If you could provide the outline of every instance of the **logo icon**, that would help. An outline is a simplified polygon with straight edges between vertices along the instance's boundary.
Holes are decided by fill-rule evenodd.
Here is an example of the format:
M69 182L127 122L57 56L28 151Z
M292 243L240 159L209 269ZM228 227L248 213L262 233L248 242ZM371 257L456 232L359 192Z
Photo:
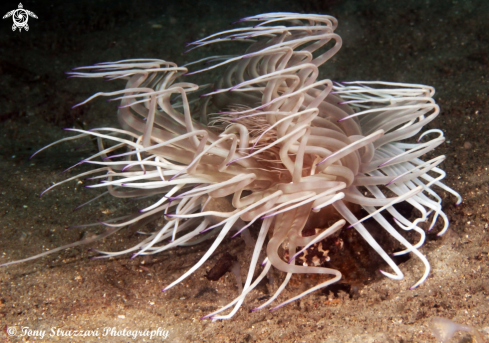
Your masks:
M33 12L23 9L23 7L22 3L19 3L18 8L9 12L3 16L3 19L7 18L11 16L12 16L13 20L13 24L12 29L14 32L18 27L19 31L21 31L23 27L27 32L29 30L28 21L28 16L38 19L38 18Z

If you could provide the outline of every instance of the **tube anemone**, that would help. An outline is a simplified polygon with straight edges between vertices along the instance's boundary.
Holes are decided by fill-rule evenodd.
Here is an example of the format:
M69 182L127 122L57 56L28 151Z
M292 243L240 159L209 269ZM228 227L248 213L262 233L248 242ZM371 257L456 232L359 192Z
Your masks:
M460 195L442 183L445 173L438 167L446 157L420 158L444 142L443 131L435 129L422 132L423 127L439 115L439 108L433 99L434 88L423 85L388 82L335 82L318 79L319 67L337 53L343 41L335 32L337 20L331 16L287 13L270 13L240 19L255 25L220 32L189 44L189 50L236 40L249 44L246 53L236 56L213 56L178 67L175 63L156 59L132 59L80 67L69 73L72 77L126 80L125 88L118 91L97 93L76 106L82 105L96 97L107 96L120 101L117 117L121 128L69 129L78 134L53 143L88 137L97 140L99 152L78 164L95 164L98 168L68 179L54 186L86 175L103 181L88 188L103 188L114 197L131 198L152 195L159 199L138 213L104 222L108 229L104 234L21 260L26 261L72 246L89 243L108 236L133 223L143 224L163 218L163 223L138 244L120 252L98 251L100 258L129 254L134 256L154 254L179 246L193 245L211 239L212 244L199 261L179 278L166 286L164 290L175 286L202 266L226 237L244 232L254 223L261 224L242 291L232 302L203 318L229 319L237 312L247 296L267 274L272 267L286 273L283 283L269 300L254 310L268 306L281 294L294 273L329 274L329 279L290 299L275 306L273 310L340 280L340 271L319 265L300 264L297 257L315 244L325 241L346 226L354 228L391 268L391 272L381 271L387 277L401 281L403 273L362 224L366 219L373 219L405 248L394 255L413 253L424 265L424 273L412 288L421 284L429 275L430 263L418 249L424 244L425 232L418 224L428 221L430 230L440 217L443 224L439 236L448 229L448 217L442 212L440 190L453 194L461 202ZM302 232L312 212L323 212L326 207L342 218L308 236ZM219 79L210 85L199 85L187 81L192 74L205 73L217 68L221 71ZM418 218L405 218L393 205L406 201L417 210ZM398 231L412 231L419 234L418 242L410 243ZM351 204L359 205L369 214L359 219L351 209ZM216 201L228 202L228 210L217 210ZM398 229L385 219L392 216ZM225 316L219 313L232 308ZM267 252L263 262L262 250Z

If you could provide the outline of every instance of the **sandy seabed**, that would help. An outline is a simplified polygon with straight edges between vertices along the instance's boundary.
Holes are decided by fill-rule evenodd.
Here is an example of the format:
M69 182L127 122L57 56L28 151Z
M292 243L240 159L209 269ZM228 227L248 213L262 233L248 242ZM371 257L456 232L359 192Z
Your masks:
M465 200L459 207L454 206L455 198L445 195L445 210L450 220L450 229L440 239L431 234L421 249L432 265L430 277L416 290L408 290L423 273L423 264L414 257L400 265L406 278L398 283L373 272L354 284L359 289L352 297L341 291L337 296L317 292L274 312L263 310L249 313L279 284L279 273L274 285L262 284L248 296L242 308L231 320L214 322L199 318L232 300L238 293L234 276L230 273L214 283L203 277L225 251L242 257L251 253L240 239L226 241L203 267L179 285L162 294L162 289L196 262L209 245L205 243L192 248L181 248L154 256L130 260L129 256L107 260L88 260L94 254L85 247L74 248L37 260L0 269L0 338L6 342L151 342L155 341L188 342L436 342L428 326L432 317L439 316L477 328L489 342L489 195L489 129L489 46L488 1L478 1L276 1L272 0L255 3L243 1L224 2L182 1L177 3L150 1L144 7L129 1L81 1L67 4L60 1L24 3L25 7L38 15L39 19L29 19L29 32L11 32L11 21L3 20L0 27L0 172L0 263L21 259L92 235L101 228L65 229L72 225L89 223L140 208L141 204L119 199L103 198L78 211L71 210L95 196L78 182L66 184L40 198L39 193L54 181L62 180L57 174L88 155L94 149L89 145L75 151L76 143L57 146L29 161L29 156L37 149L66 135L62 127L97 127L115 124L115 106L101 101L73 110L69 108L101 89L114 89L118 86L90 80L66 80L63 73L76 66L127 58L154 57L181 63L200 58L199 52L191 56L181 55L185 43L230 27L229 23L244 16L272 11L293 11L331 14L339 19L338 33L343 37L343 49L323 68L321 77L336 80L380 80L433 85L437 90L436 99L443 111L429 128L443 128L448 141L435 151L448 157L441 167L447 172L445 183L459 192ZM123 231L90 247L117 250L133 245L139 238L132 229ZM279 298L285 299L297 294L315 278L295 278ZM69 330L97 331L94 337L69 337ZM456 334L454 342L475 342L469 334ZM4 13L18 7L16 2L5 2L0 7ZM153 329L158 338L148 336ZM13 327L18 335L9 334Z

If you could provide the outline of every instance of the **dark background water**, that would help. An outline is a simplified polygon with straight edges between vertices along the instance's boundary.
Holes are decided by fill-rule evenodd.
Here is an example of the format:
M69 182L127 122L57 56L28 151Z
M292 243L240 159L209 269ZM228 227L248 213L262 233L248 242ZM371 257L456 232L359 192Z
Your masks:
M347 1L343 0L193 1L24 1L23 7L35 13L40 19L29 18L30 31L11 32L12 18L3 19L0 23L0 42L1 102L0 121L17 120L24 116L36 115L55 125L72 126L76 118L90 121L84 109L70 110L70 106L94 90L93 84L86 86L77 81L64 81L63 72L77 66L106 61L140 57L154 57L181 63L194 59L198 54L183 57L184 44L215 32L231 28L230 23L245 16L274 11L305 12L331 14L339 19L338 33L343 37L343 47L332 62L324 67L322 76L336 80L383 80L430 84L437 88L440 100L464 102L470 112L478 109L470 104L471 98L484 99L488 92L487 69L489 65L488 45L489 37L489 2L484 0L472 1ZM18 7L18 1L3 1L0 5L1 14Z

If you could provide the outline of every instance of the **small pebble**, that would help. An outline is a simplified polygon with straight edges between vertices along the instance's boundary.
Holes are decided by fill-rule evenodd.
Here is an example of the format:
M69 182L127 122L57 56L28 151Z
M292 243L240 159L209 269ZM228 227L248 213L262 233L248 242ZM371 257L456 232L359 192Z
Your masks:
M464 142L464 146L463 144L464 149L470 149L472 148L472 144L469 142L468 141Z

